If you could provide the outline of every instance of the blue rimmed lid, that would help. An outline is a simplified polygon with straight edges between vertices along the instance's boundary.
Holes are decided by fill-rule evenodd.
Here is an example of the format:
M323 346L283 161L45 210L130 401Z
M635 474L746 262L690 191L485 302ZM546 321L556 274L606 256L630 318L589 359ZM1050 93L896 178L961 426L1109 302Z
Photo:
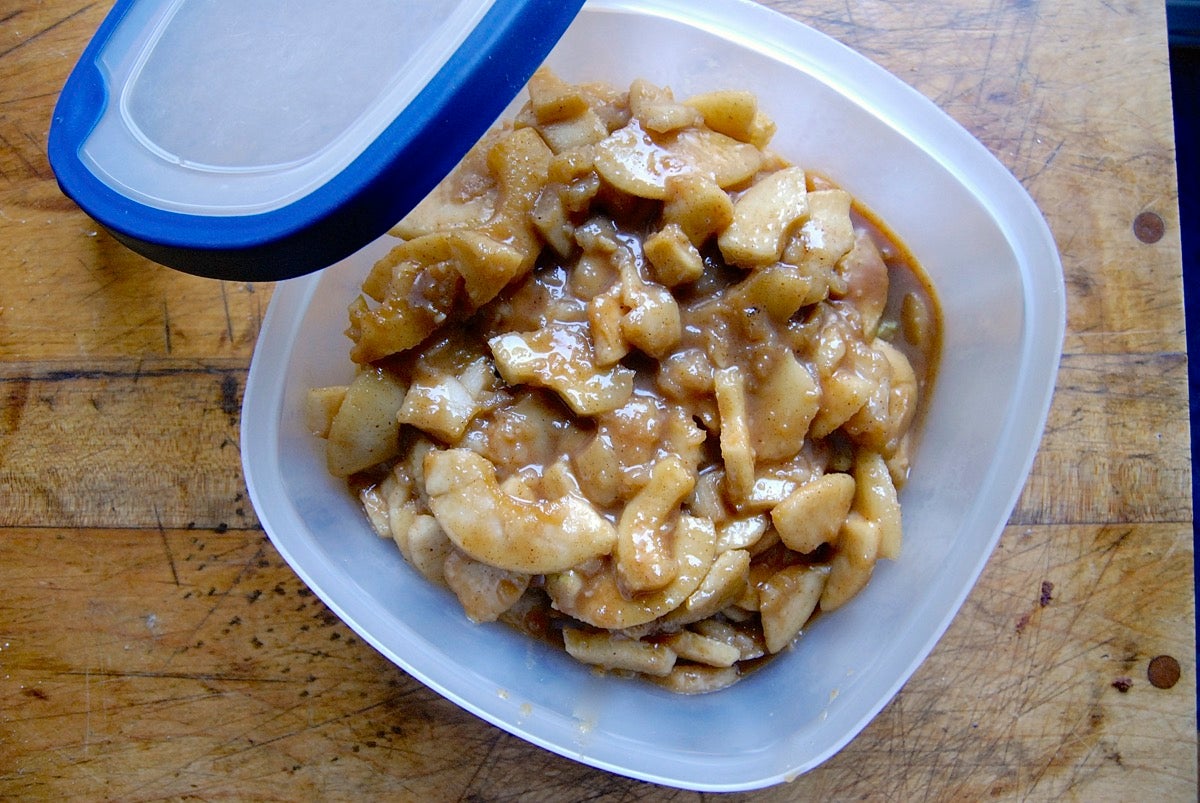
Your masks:
M549 52L583 4L583 0L165 0L118 0L67 80L56 107L49 138L49 158L63 191L124 244L159 263L203 276L242 280L277 280L307 273L334 263L384 233L440 181L505 108Z

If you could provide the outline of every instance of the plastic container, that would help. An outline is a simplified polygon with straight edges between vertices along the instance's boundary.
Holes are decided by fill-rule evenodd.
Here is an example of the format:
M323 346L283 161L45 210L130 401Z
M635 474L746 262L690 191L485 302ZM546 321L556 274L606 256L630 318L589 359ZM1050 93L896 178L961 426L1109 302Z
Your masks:
M382 241L315 276L280 283L268 311L246 389L241 433L245 473L260 519L276 546L305 582L354 630L412 676L490 723L566 757L621 774L677 787L709 791L748 790L792 779L818 765L851 740L891 698L933 648L976 581L1015 504L1039 443L1055 379L1065 322L1064 279L1054 242L1037 208L1010 173L960 126L896 78L831 39L755 4L726 0L696 4L680 0L596 0L588 3L547 61L567 80L605 80L620 86L639 76L672 87L678 96L718 88L751 88L780 127L773 146L793 161L831 176L882 217L910 247L934 282L944 310L944 353L906 488L901 492L906 541L899 561L880 564L869 586L848 605L820 619L791 649L727 691L682 698L643 682L599 676L562 653L500 625L471 625L450 592L431 586L408 567L392 543L377 538L341 482L326 474L321 444L302 425L306 389L350 379L345 310L375 257L388 247Z
M577 12L582 0L305 0L271 3L218 0L117 0L63 87L50 129L48 156L62 189L122 243L162 264L206 276L242 281L287 279L323 268L386 232L451 169L536 68Z

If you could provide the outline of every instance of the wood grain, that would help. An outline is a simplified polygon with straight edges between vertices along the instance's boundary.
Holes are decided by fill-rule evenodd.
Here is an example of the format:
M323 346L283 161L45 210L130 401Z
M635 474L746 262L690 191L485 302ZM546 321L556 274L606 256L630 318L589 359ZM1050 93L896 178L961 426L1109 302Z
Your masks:
M238 423L247 363L242 360L197 362L147 358L132 362L114 360L66 365L57 360L48 369L37 363L10 363L0 377L5 427L0 443L0 525L91 528L119 526L141 528L197 526L210 529L255 527L258 523L246 498L240 465Z
M350 797L392 794L506 797L505 789L565 797L582 783L600 799L616 799L647 786L614 778L546 754L480 722L420 687L363 644L307 590L257 533L189 530L58 532L8 530L0 584L7 592L0 602L3 728L24 735L7 746L6 794L56 798L66 791L86 798L271 797L281 784L301 795L318 792L336 770L338 793ZM853 787L895 800L921 796L934 781L948 799L974 799L1011 794L1039 798L1111 799L1132 788L1185 788L1194 756L1193 667L1172 690L1155 689L1145 680L1148 661L1157 654L1185 655L1191 648L1190 613L1177 604L1175 589L1192 577L1177 525L1009 527L970 600L930 660L863 734L821 769L759 799L833 796ZM1126 693L1112 686L1120 677L1132 680Z
M1191 515L1191 458L1187 414L1187 357L1184 353L1171 352L1154 354L1065 354L1043 443L1012 520L1016 523L1091 523L1188 522Z
M472 717L406 676L365 644L307 590L265 538L247 501L238 452L240 393L272 287L203 280L160 268L126 251L60 194L44 152L56 92L110 4L60 0L8 0L0 18L0 798L152 800L165 798L495 800L691 800L700 797L595 771L527 744ZM898 74L964 125L1016 175L1042 208L1060 248L1068 287L1068 330L1058 385L1041 451L1003 539L945 638L892 702L841 754L790 784L730 799L1196 799L1196 705L1191 476L1179 237L1164 14L1161 2L839 0L770 0L764 3L824 31ZM1168 690L1147 680L1149 659L1166 653L1181 661L1183 678ZM1165 235L1149 243L1136 237L1134 219L1147 211L1160 217Z

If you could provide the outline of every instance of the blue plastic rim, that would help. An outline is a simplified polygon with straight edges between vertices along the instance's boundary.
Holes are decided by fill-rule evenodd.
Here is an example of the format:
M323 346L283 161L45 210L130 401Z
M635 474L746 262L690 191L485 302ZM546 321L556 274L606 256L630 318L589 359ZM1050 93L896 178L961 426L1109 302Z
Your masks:
M383 234L417 204L450 171L510 103L577 15L584 0L498 0L438 73L378 137L340 173L305 196L277 210L240 216L206 216L151 208L116 191L97 177L81 160L80 149L106 109L111 94L98 61L110 36L138 0L117 0L64 85L50 126L48 156L62 191L126 247L162 265L205 277L242 281L275 281L307 274L337 262Z

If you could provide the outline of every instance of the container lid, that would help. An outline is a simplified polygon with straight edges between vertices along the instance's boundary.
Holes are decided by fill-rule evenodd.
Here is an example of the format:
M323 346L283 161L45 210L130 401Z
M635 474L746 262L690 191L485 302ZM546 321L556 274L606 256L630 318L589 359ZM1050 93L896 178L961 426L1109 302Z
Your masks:
M334 263L386 232L441 180L498 117L553 47L583 4L583 0L213 0L117 0L68 79L56 107L49 138L49 158L63 191L124 244L157 262L198 275L235 280L277 280L305 274Z

